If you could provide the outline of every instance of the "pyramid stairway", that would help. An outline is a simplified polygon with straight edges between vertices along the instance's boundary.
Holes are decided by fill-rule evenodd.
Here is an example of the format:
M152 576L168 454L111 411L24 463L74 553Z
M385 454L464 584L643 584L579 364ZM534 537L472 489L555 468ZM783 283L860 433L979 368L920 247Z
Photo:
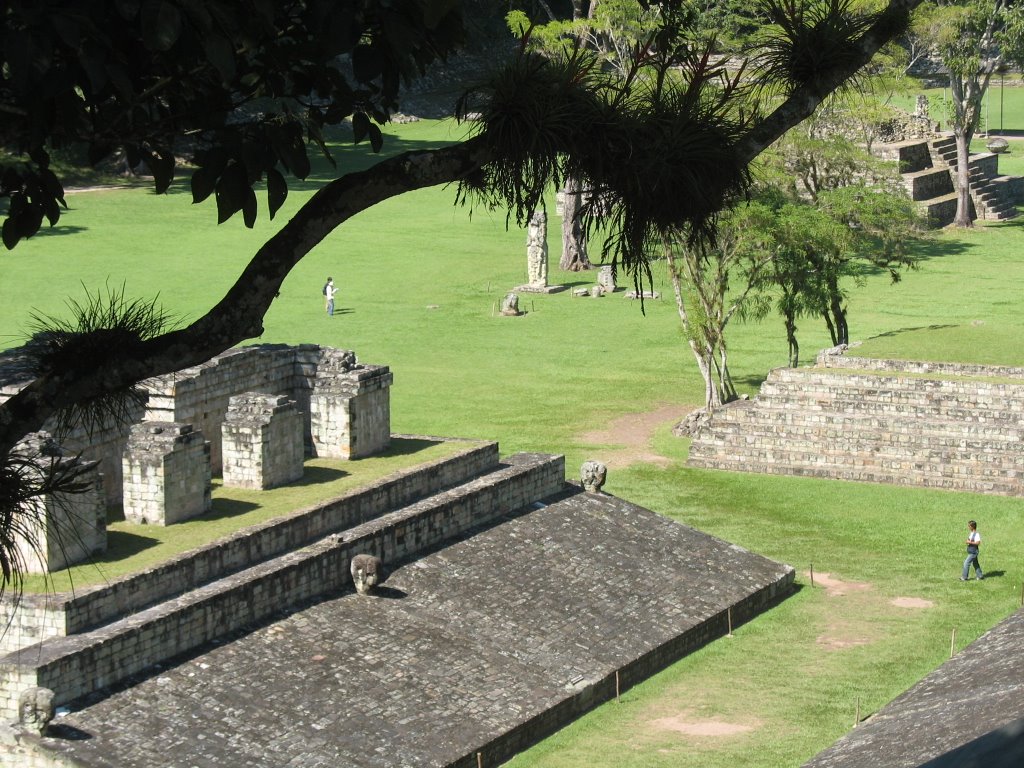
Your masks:
M755 399L716 411L708 425L692 441L688 463L693 467L820 477L1016 496L1024 495L1024 371L1007 369L893 363L889 369L879 362L837 357L824 367L820 359L814 368L773 369Z

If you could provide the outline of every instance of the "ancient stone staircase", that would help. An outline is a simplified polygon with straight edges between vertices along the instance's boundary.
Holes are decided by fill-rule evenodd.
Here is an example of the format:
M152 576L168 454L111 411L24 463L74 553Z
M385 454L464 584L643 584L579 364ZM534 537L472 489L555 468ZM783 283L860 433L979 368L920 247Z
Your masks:
M815 368L772 370L756 399L720 410L692 442L689 458L690 466L732 470L821 477L1018 496L1024 495L1024 454L1019 450L1024 433L1024 372L947 366L937 371L896 362L887 366L863 364L858 358L820 358Z
M955 138L950 133L927 139L917 139L875 146L876 155L898 162L907 190L913 200L920 202L933 226L944 226L952 222L955 216L957 201L954 178L957 165ZM1020 199L1023 179L999 174L998 155L990 152L973 154L969 160L972 209L972 217L987 220L1001 220L1017 216L1016 202Z
M17 693L35 685L52 689L58 705L117 683L175 657L346 588L351 582L348 565L354 554L369 553L380 557L387 568L561 492L565 488L563 456L520 453L500 462L496 443L476 444L458 454L270 523L253 527L183 555L155 569L66 595L25 596L26 605L4 637L16 647L0 659L0 712L9 717L17 715Z

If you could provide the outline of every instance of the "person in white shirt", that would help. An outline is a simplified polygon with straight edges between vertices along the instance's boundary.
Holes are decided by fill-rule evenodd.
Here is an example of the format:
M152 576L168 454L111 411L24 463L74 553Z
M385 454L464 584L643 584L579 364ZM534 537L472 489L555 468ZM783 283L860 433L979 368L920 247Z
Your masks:
M967 549L967 556L963 564L961 580L966 582L969 578L970 568L973 562L977 580L982 580L984 576L978 557L979 549L981 541L981 537L977 530L977 523L973 520L968 522L969 534L966 541Z
M324 294L326 298L326 311L329 316L333 316L334 312L335 297L336 291L332 278L329 277L324 289Z

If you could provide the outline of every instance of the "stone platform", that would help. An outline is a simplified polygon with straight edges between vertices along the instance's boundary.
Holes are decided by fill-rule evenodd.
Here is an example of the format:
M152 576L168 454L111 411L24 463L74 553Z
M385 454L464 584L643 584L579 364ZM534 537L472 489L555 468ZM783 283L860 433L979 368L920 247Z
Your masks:
M301 767L494 766L590 709L727 631L729 616L738 625L790 592L794 570L609 495L587 493L568 483L563 489L462 534L459 539L402 558L377 596L358 596L349 584L307 607L288 610L253 628L234 632L110 689L70 703L70 712L54 721L47 736L21 735L22 766L79 766L111 768Z

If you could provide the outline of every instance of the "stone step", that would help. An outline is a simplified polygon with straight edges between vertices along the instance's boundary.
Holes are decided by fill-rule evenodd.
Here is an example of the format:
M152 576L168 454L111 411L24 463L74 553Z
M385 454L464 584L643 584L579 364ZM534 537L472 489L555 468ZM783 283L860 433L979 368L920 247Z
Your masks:
M785 457L789 452L828 453L847 457L863 455L889 457L894 460L933 461L942 466L951 467L969 462L1004 471L1024 474L1024 458L1019 451L1020 439L987 440L954 436L922 435L907 431L887 433L883 430L849 430L766 424L734 424L731 429L719 429L695 442L700 446L695 455L719 454L728 455L740 453L746 457L760 449L769 449Z
M920 412L877 413L866 409L862 412L821 409L811 412L785 404L762 402L756 408L712 420L708 426L718 435L740 431L744 434L761 433L766 430L781 434L814 435L825 439L860 440L864 434L870 439L877 439L879 433L891 436L892 440L901 444L930 444L938 447L983 448L1015 454L1020 453L1021 440L1024 436L1024 422L1007 423L997 419L984 423L968 422L969 410L951 418L922 420Z
M968 472L942 464L935 465L942 471L913 468L906 460L890 459L887 467L884 460L877 457L859 457L846 454L838 455L817 450L803 453L792 452L780 457L772 455L767 459L759 455L705 457L698 454L688 460L688 465L697 468L846 480L1011 496L1024 495L1024 484L1019 476L1003 475L987 475L976 472Z
M494 471L499 466L498 443L471 442L456 454L382 478L371 487L358 489L283 517L250 527L180 555L156 567L95 586L59 594L23 595L16 605L8 601L0 603L0 621L9 626L0 643L0 654L55 636L71 635L99 627L118 616L138 611L307 544Z
M490 474L320 540L306 547L283 554L86 633L46 641L0 657L0 689L7 698L0 703L0 714L15 717L19 692L35 685L55 691L54 705L60 705L123 680L222 637L252 627L281 612L315 601L346 588L351 582L349 563L356 553L375 553L387 566L407 560L557 494L565 488L564 457L540 454L518 454Z
M866 394L887 393L938 397L936 396L963 397L966 393L982 402L992 399L1001 398L1013 403L1024 403L1024 382L987 380L971 381L959 377L945 378L941 377L889 376L851 370L847 375L831 371L825 373L795 374L791 372L771 373L762 385L762 393L771 392L775 387L793 385L826 391L833 389L846 392L863 390Z

